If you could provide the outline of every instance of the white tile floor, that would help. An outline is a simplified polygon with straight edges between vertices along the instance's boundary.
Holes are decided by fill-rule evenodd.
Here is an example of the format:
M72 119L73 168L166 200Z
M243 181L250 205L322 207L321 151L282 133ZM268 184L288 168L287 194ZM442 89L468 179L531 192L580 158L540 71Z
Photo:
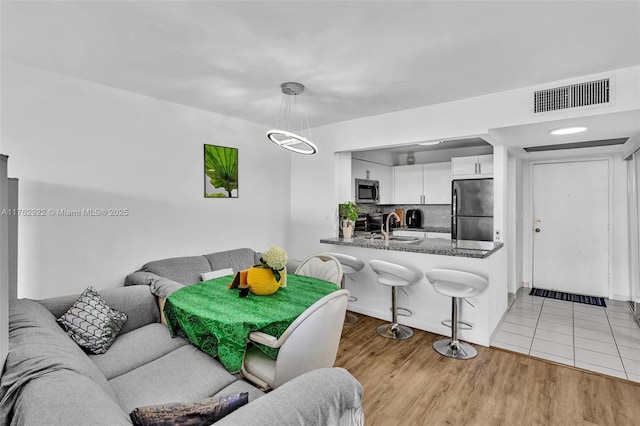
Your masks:
M640 382L640 328L634 321L630 308L626 302L606 300L607 308L528 295L528 289L523 290L511 305L491 343L494 346L621 378Z

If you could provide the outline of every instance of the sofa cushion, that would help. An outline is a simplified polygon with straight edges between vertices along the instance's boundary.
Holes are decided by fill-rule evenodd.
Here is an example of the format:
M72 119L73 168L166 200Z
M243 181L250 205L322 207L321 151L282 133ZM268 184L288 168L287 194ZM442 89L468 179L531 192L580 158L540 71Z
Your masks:
M237 380L218 392L212 397L221 397L229 394L246 392L248 395L248 401L250 402L266 394L261 390L255 387L248 382L244 381L237 373L235 376Z
M109 350L105 354L89 355L90 359L96 364L108 380L126 373L147 363L163 356L182 346L187 345L188 341L181 337L172 338L168 329L164 324L154 323L145 326L119 336Z
M248 393L242 393L232 394L217 398L207 398L201 401L190 403L184 403L162 404L153 406L136 408L129 414L135 426L172 426L177 424L184 425L209 425L215 422L244 405L248 402Z
M128 413L137 407L177 402L194 402L212 396L238 379L226 371L219 362L192 345L185 345L165 355L138 368L114 378L109 381L119 399L124 411Z
M234 273L236 273L241 270L248 269L253 265L259 263L260 255L250 248L242 248L208 254L204 256L208 261L210 265L210 270L218 270L228 268L232 268Z
M42 376L25 384L16 401L13 412L13 418L7 422L16 425L80 425L107 426L130 425L129 417L99 386L88 377L69 370L56 370Z
M187 257L181 257L165 259L149 262L142 267L140 271L149 272L161 276L185 285L190 285L199 282L201 273L212 271L209 262L204 256L191 256Z
M247 405L242 407L220 420L216 425L264 426L266 424L275 424L291 426L298 425L302 426L313 425L364 425L364 416L361 410L362 386L349 372L341 368L323 368L311 371L295 378Z
M125 333L151 323L158 323L160 320L160 314L155 296L151 292L148 285L141 285L137 286L121 287L100 290L100 295L110 307L126 314L128 318L126 323L120 331L121 334ZM78 295L65 296L41 300L37 301L44 306L56 317L60 317L63 313L67 311L77 298Z
M9 349L4 372L0 378L0 417L7 416L20 392L21 387L27 383L54 371L67 370L72 371L87 377L103 390L108 396L117 401L116 395L104 376L78 345L66 334L58 324L55 317L43 306L34 301L23 299L12 300L9 309Z
M106 353L127 320L127 315L111 308L107 304L93 287L89 286L78 298L70 308L57 320L63 327L68 335L80 346L95 354Z

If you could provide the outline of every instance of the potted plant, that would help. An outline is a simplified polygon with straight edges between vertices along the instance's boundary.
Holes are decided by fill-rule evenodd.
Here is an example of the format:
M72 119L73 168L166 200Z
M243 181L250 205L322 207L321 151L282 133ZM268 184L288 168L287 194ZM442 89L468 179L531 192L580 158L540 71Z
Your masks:
M362 211L361 207L352 201L348 201L343 203L339 204L339 210L340 224L344 238L351 238L355 227L355 223L358 218L358 214Z

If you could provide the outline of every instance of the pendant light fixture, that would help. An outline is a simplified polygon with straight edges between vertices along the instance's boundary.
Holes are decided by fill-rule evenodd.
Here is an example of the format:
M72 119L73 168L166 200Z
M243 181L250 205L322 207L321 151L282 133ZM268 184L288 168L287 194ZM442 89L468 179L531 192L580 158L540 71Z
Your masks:
M298 96L304 92L304 85L294 82L286 82L281 85L281 89L283 94L279 115L278 129L274 129L267 131L266 135L269 140L283 148L299 154L311 155L317 153L317 147L314 143L310 141L311 134L308 119L306 115L301 113L298 108Z

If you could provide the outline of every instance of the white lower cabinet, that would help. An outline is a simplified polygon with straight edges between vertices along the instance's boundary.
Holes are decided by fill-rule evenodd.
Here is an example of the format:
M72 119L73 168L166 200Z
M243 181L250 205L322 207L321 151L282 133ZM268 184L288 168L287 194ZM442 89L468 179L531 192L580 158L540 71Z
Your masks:
M425 232L421 231L417 231L399 230L393 230L393 235L404 237L418 237L425 238Z
M418 231L400 230L394 230L392 234L398 236L417 237L435 239L451 239L451 233L431 232Z
M451 239L451 233L430 232L429 232L426 233L426 238L439 239Z

